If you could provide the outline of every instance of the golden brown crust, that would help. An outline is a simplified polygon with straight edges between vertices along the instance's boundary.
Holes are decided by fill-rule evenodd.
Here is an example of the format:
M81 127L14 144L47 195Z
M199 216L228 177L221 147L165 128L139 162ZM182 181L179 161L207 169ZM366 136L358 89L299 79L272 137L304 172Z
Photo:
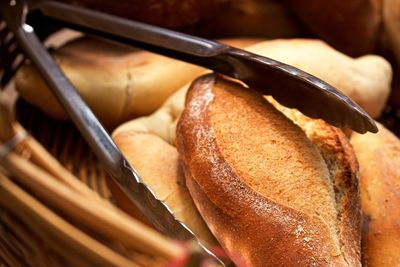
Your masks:
M363 259L365 266L378 267L398 266L400 263L400 255L399 251L400 245L400 208L399 210L400 202L400 142L398 138L378 123L379 133L361 135L354 133L351 139L352 144L360 165L360 185L361 191L362 209L364 216L363 237L362 241L363 245Z
M305 135L301 130L265 101L260 95L237 84L210 75L201 78L195 82L188 94L186 107L179 122L177 132L177 144L184 166L186 182L196 204L211 230L238 265L259 266L359 266L359 241L351 228L358 228L357 201L346 199L350 205L345 207L342 201L336 203L334 190L327 166L316 146ZM349 189L343 192L346 197L351 190L358 190L354 172L356 167L352 162L348 168L353 173L346 178L351 180ZM351 209L348 214L340 211L337 206ZM356 218L340 219L354 213ZM344 237L347 231L353 234Z

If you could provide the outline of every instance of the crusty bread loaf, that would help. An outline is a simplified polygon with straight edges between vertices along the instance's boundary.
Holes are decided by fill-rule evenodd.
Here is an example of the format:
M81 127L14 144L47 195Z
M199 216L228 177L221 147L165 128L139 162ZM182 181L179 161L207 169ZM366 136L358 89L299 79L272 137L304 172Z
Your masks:
M185 109L177 126L177 147L182 160L187 185L197 207L211 230L238 266L360 266L360 214L358 194L357 165L355 158L347 139L341 131L319 120L308 119L297 112L286 114L293 117L303 130L271 105L259 94L236 83L214 75L208 75L197 79L189 90Z
M208 229L198 212L185 185L185 182L182 170L178 163L178 153L175 147L172 146L157 136L152 134L139 132L127 129L126 131L121 131L113 136L113 139L127 159L137 171L145 184L150 187L157 197L168 205L178 219L185 223L203 242L209 248L213 248L218 244L213 236ZM120 193L116 187L111 187L117 198L117 204L125 210L132 211L132 203L126 199L122 198ZM135 210L131 215L140 218L141 215Z
M363 233L362 237L363 253L363 259L365 266L372 267L385 267L400 266L400 168L400 140L377 122L379 133L375 134L368 133L364 135L354 133L351 138L351 142L354 148L360 167L360 182L363 217Z

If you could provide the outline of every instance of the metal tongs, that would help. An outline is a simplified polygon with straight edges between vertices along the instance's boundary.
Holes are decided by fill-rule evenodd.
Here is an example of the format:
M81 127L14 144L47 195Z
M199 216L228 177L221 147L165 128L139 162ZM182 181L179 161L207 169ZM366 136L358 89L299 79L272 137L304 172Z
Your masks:
M347 127L361 133L368 131L376 132L377 128L374 122L357 104L323 81L298 69L271 59L215 42L160 28L68 4L43 0L28 1L22 0L2 0L0 3L1 15L7 26L14 36L8 41L0 40L1 46L13 47L13 39L37 68L69 116L80 131L112 178L116 181L133 202L154 225L160 231L174 238L183 240L194 239L198 241L192 232L182 223L176 220L170 209L155 197L151 190L142 183L139 176L126 160L95 116L82 99L43 46L35 33L35 24L29 24L26 19L28 14L35 13L42 24L67 27L122 43L139 47L161 54L208 68L222 74L241 80L250 87L273 97L283 105L296 108L312 118L321 118L338 127ZM5 36L3 27L0 34L1 40ZM203 247L205 251L217 259L210 251ZM13 52L8 57L18 54ZM6 61L13 63L14 59ZM13 66L1 66L5 68Z

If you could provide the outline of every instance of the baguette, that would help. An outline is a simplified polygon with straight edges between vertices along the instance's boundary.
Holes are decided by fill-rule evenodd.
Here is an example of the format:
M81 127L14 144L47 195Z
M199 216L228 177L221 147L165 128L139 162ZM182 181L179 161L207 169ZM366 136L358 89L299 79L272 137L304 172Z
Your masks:
M364 135L353 133L351 140L353 146L360 165L360 182L363 218L363 230L362 234L363 254L363 262L365 266L374 267L391 267L400 265L400 255L399 251L400 247L400 198L399 194L400 190L400 140L383 126L377 122L379 130L378 134L372 134L368 133Z
M294 119L298 125L294 123L265 100L262 95L235 82L226 80L219 76L207 75L196 80L189 89L185 108L177 126L177 146L183 165L187 185L197 207L210 229L235 263L239 266L360 266L360 212L357 175L357 162L348 140L342 132L320 120L311 120L294 111L286 114Z

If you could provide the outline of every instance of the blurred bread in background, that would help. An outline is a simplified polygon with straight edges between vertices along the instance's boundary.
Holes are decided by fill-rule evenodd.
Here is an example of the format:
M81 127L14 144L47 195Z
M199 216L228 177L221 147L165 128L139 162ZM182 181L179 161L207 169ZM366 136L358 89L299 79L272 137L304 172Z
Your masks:
M226 2L223 12L205 19L194 25L183 28L183 30L194 34L212 38L231 37L240 37L244 36L248 37L271 38L291 38L303 36L311 36L309 31L287 7L282 4L282 1L276 0L232 0Z
M370 0L327 1L309 0L285 0L284 3L306 26L314 34L327 42L335 48L347 54L354 56L360 56L366 54L375 53L381 31L381 15L379 11Z
M199 1L195 0L129 0L119 1L97 0L61 0L63 1L87 8L102 11L119 16L144 22L164 27L172 28L176 28L195 23L211 16L219 15L224 9L227 3L233 0L203 0Z

